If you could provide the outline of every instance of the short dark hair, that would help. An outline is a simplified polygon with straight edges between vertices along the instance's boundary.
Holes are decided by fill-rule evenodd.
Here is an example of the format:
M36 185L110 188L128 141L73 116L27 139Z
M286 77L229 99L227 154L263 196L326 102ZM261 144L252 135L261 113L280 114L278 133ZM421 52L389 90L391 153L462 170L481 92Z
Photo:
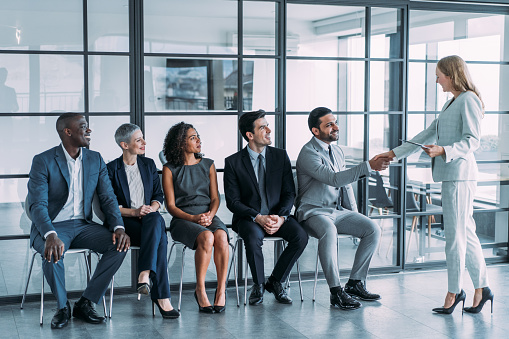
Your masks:
M67 112L62 114L58 117L58 118L56 122L56 129L59 134L61 134L62 133L64 129L69 127L69 122L77 117L81 117L84 115L81 113Z
M320 118L328 114L332 113L332 112L329 108L323 107L317 107L310 112L308 119L308 126L311 132L313 127L318 128L319 130L320 122Z
M239 130L243 138L248 142L249 142L249 140L246 134L248 132L254 133L254 122L258 119L265 117L266 113L264 110L259 109L259 110L251 112L247 112L245 113L239 118L238 125Z

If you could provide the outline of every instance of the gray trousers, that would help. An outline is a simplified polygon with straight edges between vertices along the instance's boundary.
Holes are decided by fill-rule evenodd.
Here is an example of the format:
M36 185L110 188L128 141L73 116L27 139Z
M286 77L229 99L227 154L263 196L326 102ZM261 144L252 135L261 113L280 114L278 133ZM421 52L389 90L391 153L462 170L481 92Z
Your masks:
M301 223L307 232L313 237L318 238L318 252L323 271L329 287L335 287L340 286L339 272L337 254L337 234L345 234L360 238L360 243L356 252L350 278L356 280L365 280L367 275L371 259L378 246L381 234L381 230L379 225L367 217L357 212L346 210L338 210L329 215L319 215L313 216Z
M473 204L476 188L476 181L446 181L442 183L442 202L446 243L445 250L448 275L448 291L455 294L460 293L462 286L465 263L475 289L488 286L488 280L486 266L480 242L476 233L476 226L473 216Z

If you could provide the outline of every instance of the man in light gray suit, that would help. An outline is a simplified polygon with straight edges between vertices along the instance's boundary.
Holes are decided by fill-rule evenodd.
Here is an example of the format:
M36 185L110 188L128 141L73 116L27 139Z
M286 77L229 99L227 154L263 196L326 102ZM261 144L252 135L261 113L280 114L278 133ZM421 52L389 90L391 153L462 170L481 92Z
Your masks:
M308 126L313 135L310 141L304 145L299 154L297 161L298 194L296 201L296 216L301 224L311 236L319 240L318 249L321 265L331 292L330 300L332 306L343 309L356 309L362 305L351 297L369 301L377 300L381 297L366 290L365 281L372 256L376 249L380 238L381 231L379 226L369 218L357 212L357 206L351 183L368 176L372 170L382 170L388 167L390 159L381 157L367 161L347 170L345 166L344 155L340 147L332 143L338 140L339 129L336 123L336 119L331 110L324 107L318 107L311 111L308 120ZM343 290L340 284L337 256L337 233L351 235L361 239L355 257L349 281Z

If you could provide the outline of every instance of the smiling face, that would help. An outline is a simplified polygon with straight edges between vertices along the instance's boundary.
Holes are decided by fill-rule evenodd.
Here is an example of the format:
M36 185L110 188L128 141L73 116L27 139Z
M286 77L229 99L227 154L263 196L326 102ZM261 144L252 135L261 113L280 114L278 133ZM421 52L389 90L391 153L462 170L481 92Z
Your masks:
M452 85L452 81L451 77L447 76L444 73L443 74L437 66L436 71L436 83L438 83L442 88L444 92L452 92L453 90Z
M272 143L271 138L271 129L268 127L269 125L266 119L264 117L258 119L254 121L254 132L247 132L246 134L249 140L249 143L253 143L254 146L259 147L264 147L269 145Z
M313 127L312 132L318 139L325 142L329 144L334 141L337 141L339 138L339 128L336 122L335 116L331 113L327 114L319 119L320 123L319 128Z
M71 119L68 123L67 127L63 130L67 140L63 140L64 144L67 143L71 146L76 148L83 147L88 147L90 143L91 137L90 138L91 131L86 120L84 116L76 116L75 118Z
M201 151L201 140L199 135L195 129L193 128L189 128L186 133L186 147L185 151L188 153L200 153Z
M145 147L146 143L143 137L143 135L142 131L138 129L132 134L131 139L129 143L121 142L121 146L124 150L133 155L140 155L145 154Z

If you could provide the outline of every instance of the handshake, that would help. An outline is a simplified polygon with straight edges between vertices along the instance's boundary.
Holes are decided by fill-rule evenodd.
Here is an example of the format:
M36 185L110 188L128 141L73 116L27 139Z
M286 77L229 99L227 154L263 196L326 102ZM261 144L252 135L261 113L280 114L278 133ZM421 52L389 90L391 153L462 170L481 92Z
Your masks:
M385 170L389 165L391 161L395 158L395 154L392 150L391 151L379 154L372 158L369 162L370 165L372 170L379 171Z

